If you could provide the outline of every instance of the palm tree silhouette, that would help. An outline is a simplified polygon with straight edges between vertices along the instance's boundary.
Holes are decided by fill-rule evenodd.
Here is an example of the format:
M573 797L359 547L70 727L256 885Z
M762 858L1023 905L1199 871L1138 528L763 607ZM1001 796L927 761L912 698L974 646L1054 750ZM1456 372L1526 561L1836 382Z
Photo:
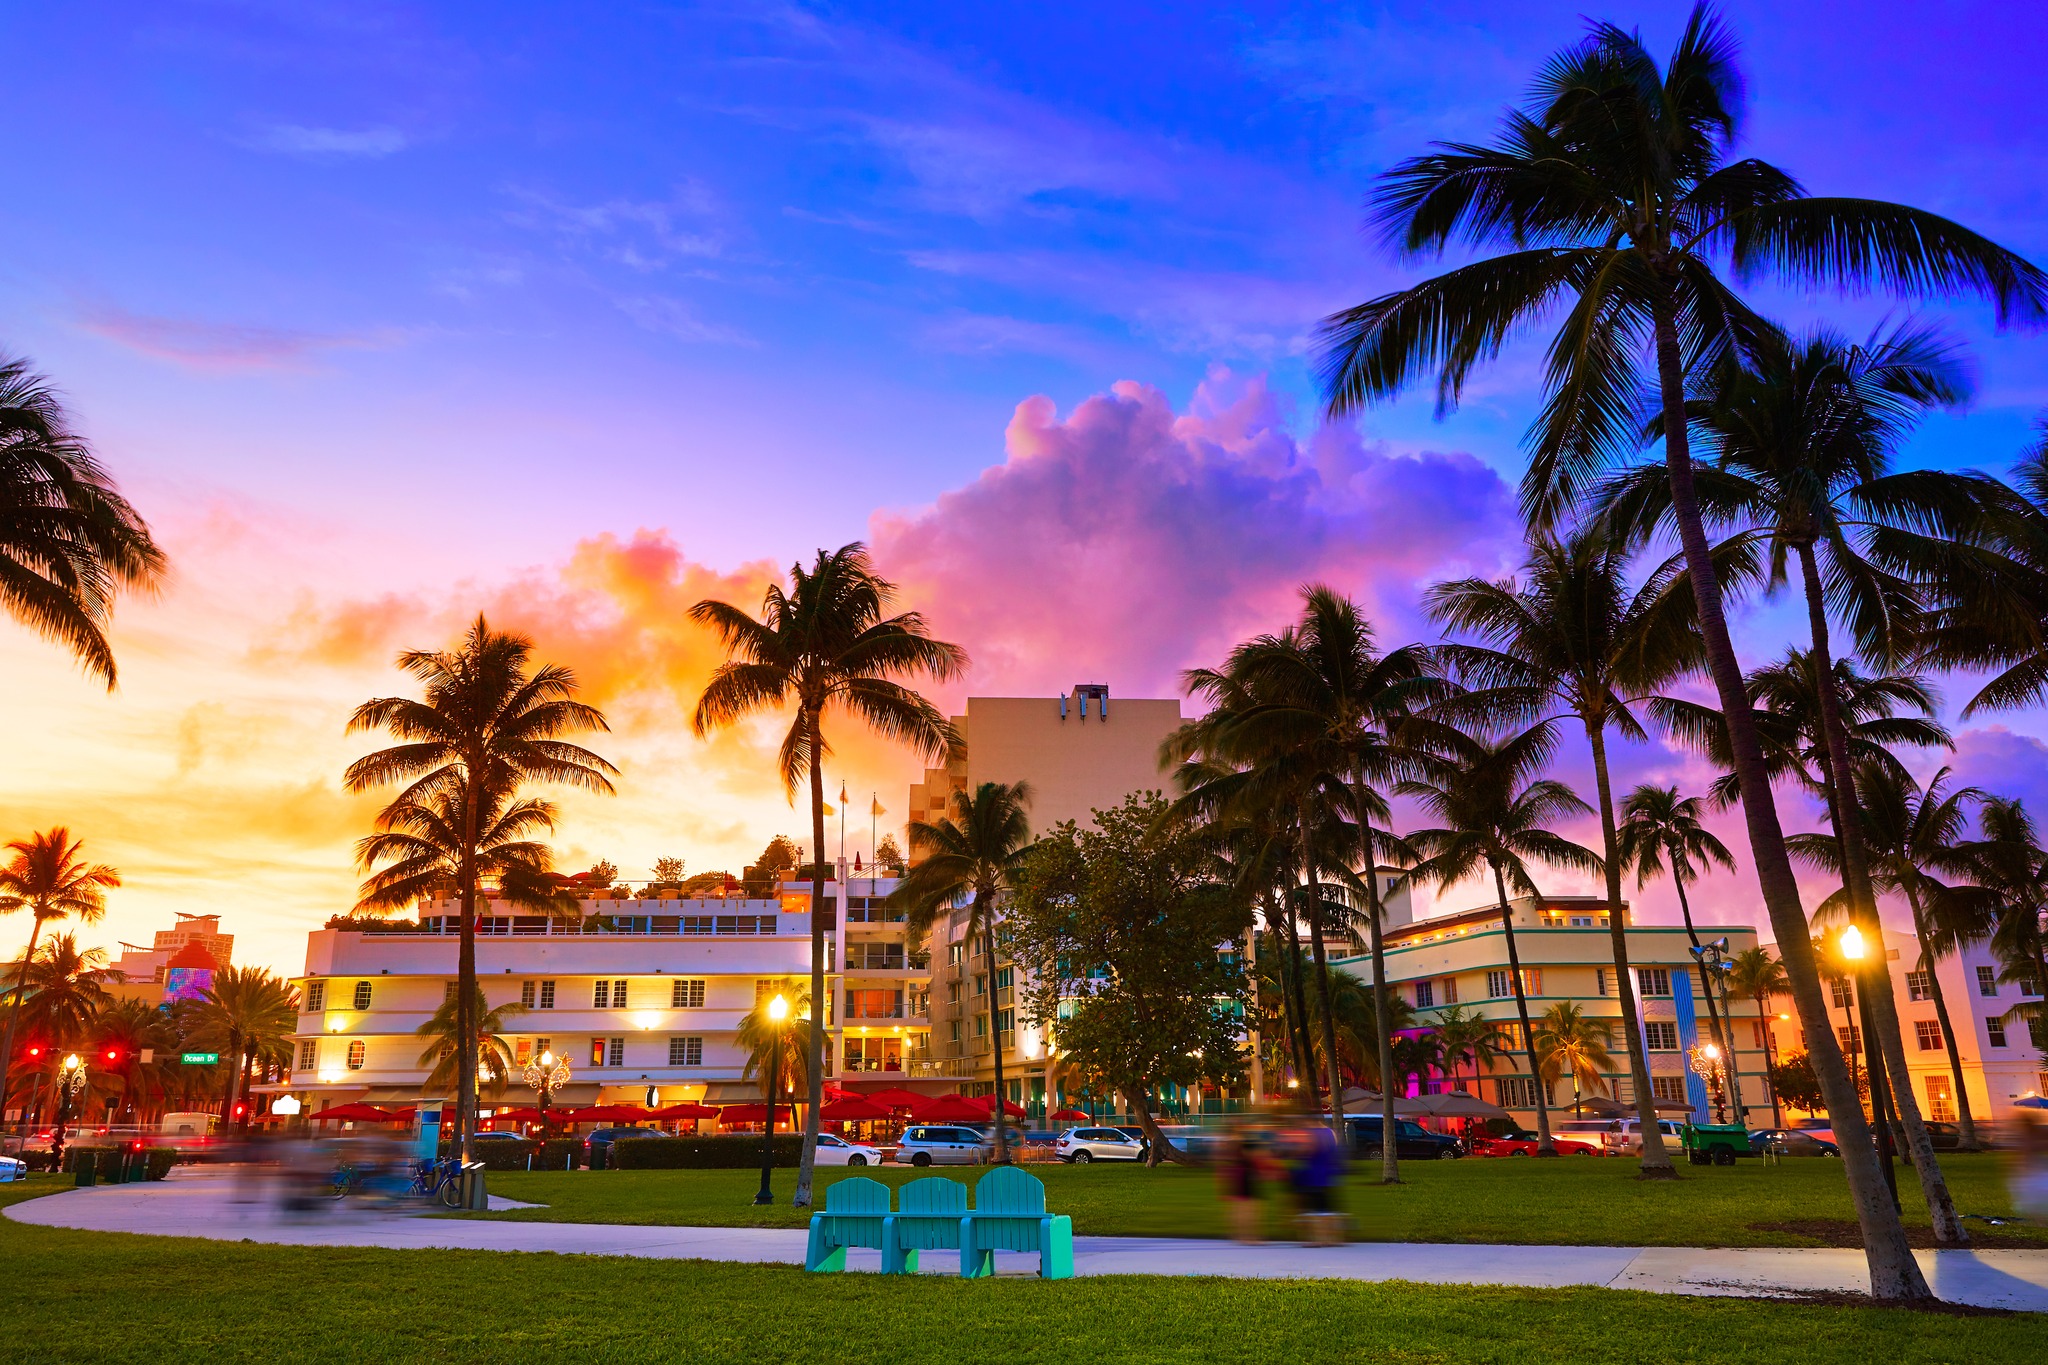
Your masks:
M73 917L81 924L96 924L105 913L105 891L122 885L118 871L102 864L87 864L81 859L82 840L74 839L66 826L57 827L7 844L8 862L0 868L0 915L26 909L31 915L31 933L21 961L34 962L39 938L45 924ZM14 1042L23 1002L24 980L18 973L13 986L4 1037L0 1037L0 1116L5 1113Z
M197 1037L218 1049L228 1066L226 1094L223 1104L223 1122L246 1132L250 1117L247 1097L250 1074L257 1065L289 1061L290 1039L298 1024L298 995L291 985L260 966L230 966L219 968L198 1002L195 1021Z
M1681 796L1677 788L1642 783L1624 799L1616 853L1619 871L1634 871L1638 888L1669 871L1680 903L1682 919L1690 943L1695 949L1701 946L1691 912L1687 888L1714 865L1733 871L1734 858L1725 845L1701 823L1702 798ZM1735 1057L1732 1020L1724 1029L1713 986L1700 968L1700 994L1707 1007L1712 1034L1731 1061Z
M467 1016L476 1020L472 1051L478 1060L478 1090L501 1095L515 1067L514 1051L503 1035L507 1020L525 1012L525 1005L513 1000L492 1009L479 983ZM431 1041L418 1057L418 1065L432 1068L421 1088L444 1095L457 1089L461 1040L458 1001L450 992L430 1018L415 1029L415 1035Z
M1756 1002L1762 1039L1766 1055L1767 1077L1773 1111L1773 1128L1783 1127L1783 1120L1775 1075L1777 1065L1772 1044L1772 1019L1770 1001L1773 996L1787 993L1787 980L1781 963L1766 947L1756 946L1735 954L1727 980L1728 989Z
M1574 1092L1573 1117L1582 1115L1582 1089L1603 1093L1609 1088L1603 1073L1613 1063L1608 1048L1609 1037L1606 1023L1589 1018L1576 1002L1560 1001L1547 1008L1536 1034L1536 1049L1541 1059L1541 1078L1546 1094L1567 1071L1572 1076Z

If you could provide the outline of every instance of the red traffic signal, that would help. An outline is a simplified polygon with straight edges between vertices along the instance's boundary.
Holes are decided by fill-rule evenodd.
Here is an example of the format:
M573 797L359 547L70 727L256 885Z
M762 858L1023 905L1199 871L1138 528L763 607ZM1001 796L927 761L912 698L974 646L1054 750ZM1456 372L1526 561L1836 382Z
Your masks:
M38 1059L43 1055L44 1049L42 1045L38 1044L30 1044L27 1049L27 1055L32 1059Z
M109 1048L104 1052L105 1060L110 1063L114 1063L118 1061L120 1055L118 1048Z

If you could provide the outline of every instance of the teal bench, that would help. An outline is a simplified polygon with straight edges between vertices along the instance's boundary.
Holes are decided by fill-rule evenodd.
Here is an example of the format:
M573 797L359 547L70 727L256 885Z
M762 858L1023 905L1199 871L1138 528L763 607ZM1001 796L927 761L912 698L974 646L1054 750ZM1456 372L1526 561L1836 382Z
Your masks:
M961 1277L976 1278L994 1274L994 1251L1038 1252L1041 1279L1072 1279L1074 1271L1071 1218L1051 1215L1046 1211L1044 1182L1014 1167L999 1167L979 1179L974 1190L974 1208L960 1220Z
M884 1220L883 1274L902 1274L917 1271L920 1250L960 1248L963 1218L968 1212L968 1191L962 1183L943 1177L924 1177L900 1187L898 1211Z
M827 1188L825 1211L812 1216L805 1262L807 1271L843 1272L847 1247L883 1249L886 1263L891 1199L888 1187L864 1176L839 1180Z

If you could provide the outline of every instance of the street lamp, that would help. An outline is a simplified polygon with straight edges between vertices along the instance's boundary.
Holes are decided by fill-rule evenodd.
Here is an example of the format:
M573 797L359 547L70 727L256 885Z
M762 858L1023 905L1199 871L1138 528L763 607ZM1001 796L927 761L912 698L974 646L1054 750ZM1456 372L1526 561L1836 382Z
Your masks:
M1890 1109L1889 1080L1881 1052L1875 1046L1876 1034L1864 963L1868 955L1864 938L1857 925L1852 923L1843 929L1838 939L1838 951L1849 966L1857 1005L1864 1070L1869 1080L1871 1105L1881 1166L1896 1211L1899 1205L1891 1128L1888 1119Z
M1725 1036L1717 1041L1725 1047L1724 1073L1735 1122L1746 1124L1746 1108L1742 1102L1735 1028L1727 993L1727 982L1734 965L1729 953L1729 940L1725 937L1689 949L1700 965L1704 984L1707 991L1717 993L1720 1007L1718 1017L1725 1029Z
M767 1014L772 1029L767 1082L763 1090L766 1103L760 1186L753 1203L758 1206L771 1205L774 1200L771 1187L773 1156L772 1142L780 1078L779 1065L783 1047L782 1030L789 1013L788 1001L778 993L767 1004Z
M571 1080L571 1072L565 1058L560 1060L549 1050L544 1050L527 1065L523 1074L525 1084L536 1091L541 1118L543 1139L547 1138L549 1131L548 1110L552 1094Z
M61 1170L65 1131L70 1115L73 1097L83 1089L86 1083L86 1070L82 1057L72 1052L62 1059L58 1084L59 1107L52 1142L52 1169Z

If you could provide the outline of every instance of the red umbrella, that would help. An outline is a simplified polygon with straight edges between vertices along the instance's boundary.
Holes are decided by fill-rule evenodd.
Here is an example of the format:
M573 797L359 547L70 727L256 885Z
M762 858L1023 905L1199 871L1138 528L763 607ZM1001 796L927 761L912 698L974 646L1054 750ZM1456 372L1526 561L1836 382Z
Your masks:
M653 1111L652 1118L666 1120L717 1118L721 1112L718 1108L703 1105L692 1102L683 1102Z
M930 1102L934 1097L898 1088L888 1088L864 1094L862 1098L874 1103L894 1108L911 1108L918 1107Z
M925 1122L976 1122L987 1121L990 1116L987 1106L957 1095L945 1095L934 1100L920 1110L914 1111L917 1118Z
M1009 1116L1023 1118L1028 1116L1027 1110L1014 1102L1003 1100L1002 1104L1003 1112ZM971 1102L981 1107L985 1114L993 1114L997 1097L990 1095L977 1097Z
M725 1106L719 1114L720 1125L743 1123L760 1123L766 1120L767 1110L765 1105L757 1103ZM785 1113L792 1127L795 1121L793 1105L776 1106L782 1112L777 1114L777 1124L782 1123Z
M1088 1121L1090 1117L1087 1113L1070 1108L1066 1108L1057 1111L1050 1115L1050 1121Z
M366 1103L354 1102L324 1109L307 1116L314 1121L339 1121L382 1122L409 1121L410 1115L396 1115Z
M541 1122L547 1117L540 1110L531 1108L516 1108L500 1112L487 1118L487 1122ZM564 1111L554 1110L549 1112L551 1116L560 1119Z
M626 1123L644 1121L651 1117L650 1111L640 1106L613 1104L600 1104L569 1111L567 1117L575 1123Z
M836 1100L821 1107L819 1113L821 1120L836 1121L888 1120L894 1117L894 1109L865 1098L852 1097Z

